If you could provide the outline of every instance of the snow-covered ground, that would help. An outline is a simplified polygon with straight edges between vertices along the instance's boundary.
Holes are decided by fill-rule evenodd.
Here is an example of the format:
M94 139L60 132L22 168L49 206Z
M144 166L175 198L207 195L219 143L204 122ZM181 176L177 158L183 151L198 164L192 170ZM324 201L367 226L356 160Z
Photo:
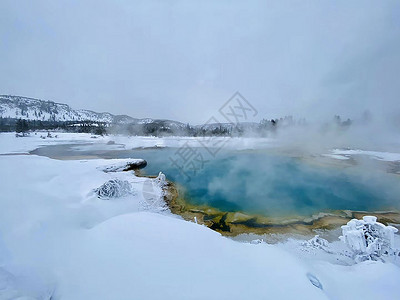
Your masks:
M118 149L147 148L156 147L180 147L184 145L191 147L205 147L221 146L239 150L250 149L257 149L275 147L277 142L272 139L266 138L245 138L215 137L210 139L206 137L166 137L136 136L130 137L123 135L95 136L91 134L83 133L50 132L53 138L40 138L47 136L47 131L30 133L29 137L15 138L15 133L1 133L0 154L13 153L26 153L40 146L44 146L60 144L77 144L76 150L80 149L79 144L86 143L93 143L92 150L100 150L105 149L109 150ZM85 146L84 150L89 150L91 147ZM110 141L115 143L106 145Z
M308 247L295 247L302 242L295 242L277 245L238 242L224 237L202 225L185 221L169 212L162 203L162 175L157 179L140 178L129 172L103 172L106 167L125 163L130 160L76 160L62 161L31 155L21 155L41 145L64 143L92 142L103 148L110 139L128 148L148 146L177 146L187 141L198 142L192 138L128 138L111 136L92 139L90 135L57 133L58 138L41 139L40 134L18 139L12 134L0 134L0 154L12 153L0 157L0 299L50 299L92 299L329 299L400 299L400 269L396 264L371 261L348 265L338 264L313 250L310 255L298 255ZM111 180L120 180L130 185L129 191L118 198L99 199L95 190ZM250 147L252 142L238 141L238 145Z
M349 149L334 149L328 154L323 154L326 156L337 159L344 160L348 159L352 156L360 156L358 155L366 156L370 157L374 159L383 161L392 162L400 161L400 153L387 152L379 151L372 151L356 149L355 150Z
M52 138L46 138L47 134L47 131L39 132L29 134L29 136L18 138L15 137L15 133L0 133L0 154L6 154L10 153L19 154L27 153L41 146L55 145L57 144L82 143L86 143L95 142L100 144L101 142L106 143L109 139L109 137L94 136L90 134L84 133L73 133L55 132L51 132Z

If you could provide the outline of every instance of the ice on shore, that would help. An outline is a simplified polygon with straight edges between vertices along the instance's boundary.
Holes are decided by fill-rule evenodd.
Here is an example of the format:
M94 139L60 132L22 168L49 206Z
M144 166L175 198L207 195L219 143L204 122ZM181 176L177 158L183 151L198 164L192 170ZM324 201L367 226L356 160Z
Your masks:
M354 219L348 222L347 225L342 226L342 233L341 240L347 244L349 248L353 250L356 261L375 260L396 255L399 251L395 249L394 240L394 234L398 231L395 227L389 226L385 226L384 224L377 222L377 218L373 216L364 216L362 220Z
M170 211L164 200L164 196L166 195L166 189L167 183L165 175L161 172L159 172L159 175L153 179L147 178L143 185L142 193L143 199L141 203L142 207L149 211L159 212L164 211Z

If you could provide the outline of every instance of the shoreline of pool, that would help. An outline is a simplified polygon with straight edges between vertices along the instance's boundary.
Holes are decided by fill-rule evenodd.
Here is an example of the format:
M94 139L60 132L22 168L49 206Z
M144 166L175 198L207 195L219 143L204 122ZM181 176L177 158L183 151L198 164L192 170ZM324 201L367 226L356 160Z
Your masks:
M321 212L308 216L302 216L298 215L275 217L269 217L258 214L251 214L238 211L238 212L223 211L211 206L192 204L179 195L179 190L176 183L168 181L167 190L165 201L172 213L181 216L184 220L195 222L206 226L220 233L225 236L235 237L241 234L254 234L258 235L269 234L297 234L305 236L315 236L315 230L334 230L345 224L352 219L360 219L364 216L373 215L377 217L378 221L386 225L391 225L400 228L400 212L396 210L380 211L364 211L336 210L328 212Z
M354 218L359 219L366 215L374 215L378 217L378 221L386 224L390 224L400 228L400 213L398 210L376 211L363 211L337 210L316 213L310 216L292 215L277 217L269 217L265 215L241 212L224 211L214 207L206 205L197 205L192 203L179 194L180 184L171 181L167 181L166 192L164 196L164 200L173 214L181 216L185 220L200 223L226 236L236 236L250 233L259 235L268 234L298 234L306 236L315 236L315 230L321 229L324 230L330 230L338 228ZM40 155L48 157L52 159L67 160L94 159L108 159L97 153L93 152L93 155L55 155L55 153L44 155L39 153L42 147L38 147L28 153L32 155ZM331 167L344 167L349 161L344 162L335 160L331 162ZM322 163L318 160L313 161L309 158L301 157L300 158L316 164ZM63 144L62 147L69 147L82 146L82 144L72 144ZM137 176L152 178L155 176L143 174L137 171Z

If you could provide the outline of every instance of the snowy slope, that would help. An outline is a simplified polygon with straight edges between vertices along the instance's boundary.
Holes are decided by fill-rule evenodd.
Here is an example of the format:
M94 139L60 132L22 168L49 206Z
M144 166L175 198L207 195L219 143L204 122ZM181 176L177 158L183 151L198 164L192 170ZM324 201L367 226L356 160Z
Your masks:
M80 161L59 161L33 156L0 156L0 170L8 170L8 176L0 182L2 194L0 201L0 258L2 271L13 275L0 293L8 291L20 296L37 297L49 290L54 290L54 299L242 299L265 299L269 298L292 299L299 295L311 299L325 299L324 292L312 285L306 275L310 269L293 256L273 246L244 244L232 241L203 226L181 220L172 215L143 212L140 203L142 198L141 187L146 179L136 177L131 174L103 173L99 167L110 163L102 160ZM115 176L129 177L138 194L127 198L106 201L95 198L91 191L109 178ZM33 292L25 287L33 284L39 284ZM30 170L22 175L20 169Z
M116 116L109 113L99 113L88 110L75 110L65 104L58 103L30 98L17 96L0 95L0 116L4 118L21 118L33 120L50 121L91 121L111 123L128 123L136 120L128 116L120 115Z
M128 124L144 126L149 126L153 125L174 131L178 130L182 131L186 129L189 124L171 120L155 119L149 118L139 119L124 115L114 115L107 112L99 113L88 110L74 110L69 105L54 102L19 96L4 95L0 95L0 117L7 118L19 118L32 120L49 121L57 121L61 122L68 121L89 121L109 123L120 124ZM231 130L238 124L224 123L216 123L194 126L194 128L199 129L212 130L220 128ZM247 130L253 130L257 128L258 123L241 123L240 128Z

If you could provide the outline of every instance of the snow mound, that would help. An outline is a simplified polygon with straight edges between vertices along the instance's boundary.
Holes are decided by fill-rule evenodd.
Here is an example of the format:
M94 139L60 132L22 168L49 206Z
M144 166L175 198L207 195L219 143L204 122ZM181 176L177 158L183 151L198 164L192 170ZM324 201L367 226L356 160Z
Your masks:
M128 181L124 181L119 179L112 179L102 184L99 188L95 189L95 192L100 199L107 200L113 198L118 198L129 195L130 194L134 194L134 191L131 185Z
M362 220L354 219L348 222L347 225L342 226L342 235L340 238L354 253L356 262L360 262L368 260L385 260L383 258L397 255L399 251L394 248L394 235L398 230L391 226L385 226L384 224L377 222L377 218L373 216L364 216Z

